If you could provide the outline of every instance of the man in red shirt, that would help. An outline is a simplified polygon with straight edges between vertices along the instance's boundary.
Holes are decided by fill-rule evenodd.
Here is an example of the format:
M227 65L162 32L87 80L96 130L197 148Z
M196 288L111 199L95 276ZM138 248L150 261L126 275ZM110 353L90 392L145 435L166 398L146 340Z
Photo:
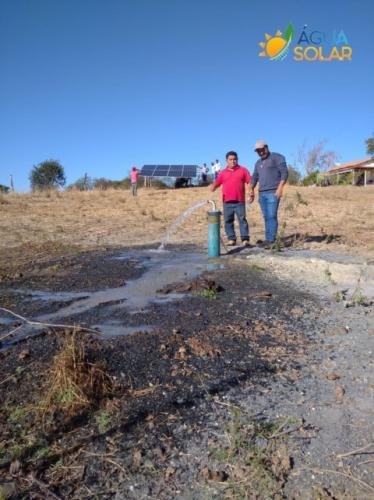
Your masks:
M249 232L248 223L246 218L245 195L245 184L250 184L251 177L247 169L238 164L238 157L236 151L229 151L226 155L226 159L227 165L225 169L221 171L217 178L211 186L211 192L215 191L220 186L222 186L223 204L223 211L225 227L225 231L228 239L228 245L232 246L236 245L236 238L234 226L234 218L236 213L239 223L241 240L245 246L249 246Z
M132 195L135 196L137 196L138 181L138 178L140 174L140 170L139 170L134 166L131 171L130 174L130 179L132 191Z

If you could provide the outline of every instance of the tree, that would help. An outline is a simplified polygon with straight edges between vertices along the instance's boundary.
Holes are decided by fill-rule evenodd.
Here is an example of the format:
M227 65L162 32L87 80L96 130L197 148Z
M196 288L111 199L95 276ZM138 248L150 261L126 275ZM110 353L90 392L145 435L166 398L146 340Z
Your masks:
M64 167L56 160L50 159L44 161L33 167L29 177L31 185L32 191L39 190L52 189L56 189L65 185L66 181L64 170Z
M326 140L321 140L310 149L308 151L305 141L298 149L295 159L295 163L309 175L316 171L323 172L335 165L336 161L339 157L338 153L334 151L325 151Z
M319 184L318 183L319 176L319 172L320 171L316 170L314 171L313 171L303 178L302 182L304 186L315 185Z
M371 156L374 156L374 137L370 137L372 138L369 138L365 141L367 149L367 154Z
M290 165L288 165L288 183L291 185L296 185L300 184L301 178L302 177L300 172L297 169Z
M93 181L93 185L94 189L103 190L111 189L113 188L117 188L118 186L119 181L116 181L104 178L95 178Z
M67 189L75 189L80 191L84 191L91 190L94 188L94 183L95 181L86 173L84 176L78 179L72 184L67 187Z

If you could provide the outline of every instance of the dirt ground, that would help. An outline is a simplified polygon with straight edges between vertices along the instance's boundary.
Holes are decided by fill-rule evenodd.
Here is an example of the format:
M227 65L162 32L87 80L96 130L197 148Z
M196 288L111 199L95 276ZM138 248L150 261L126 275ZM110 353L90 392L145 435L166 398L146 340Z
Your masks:
M13 194L0 196L0 274L14 264L16 269L19 264L35 260L50 259L51 255L102 248L124 247L136 245L157 244L173 220L189 207L206 199L213 199L221 206L221 196L219 192L211 193L208 187L173 190L139 189L139 197L133 198L129 191L117 190L78 192L50 192L42 194ZM280 210L281 236L292 242L311 248L318 247L321 242L328 242L330 248L368 256L374 258L373 232L374 228L374 187L341 186L324 188L287 186ZM205 213L207 209L203 207L194 212L171 236L171 243L205 245L207 229ZM257 200L247 209L252 242L263 238L263 225L258 204Z
M162 191L142 190L137 200L122 192L72 193L2 197L1 212L0 351L0 498L243 498L368 499L374 496L373 360L372 233L372 189L344 188L288 188L282 211L283 225L280 254L254 248L237 249L215 261L196 264L192 255L205 255L206 221L201 207L172 236L168 248L184 262L186 276L161 287L147 305L129 307L130 298L100 299L101 290L124 290L148 276L155 258L153 253L172 220L186 208L211 196L201 188ZM263 235L257 203L249 211L253 240ZM98 298L94 306L57 316L63 308ZM94 333L97 324L116 326L115 336ZM49 326L45 323L70 325L65 327ZM200 271L189 275L194 265Z

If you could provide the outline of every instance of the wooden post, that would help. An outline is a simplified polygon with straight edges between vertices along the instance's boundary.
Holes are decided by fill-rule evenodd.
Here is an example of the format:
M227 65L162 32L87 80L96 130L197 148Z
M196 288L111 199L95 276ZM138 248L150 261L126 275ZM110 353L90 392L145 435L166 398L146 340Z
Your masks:
M364 186L366 186L367 182L367 171L365 168L364 173Z

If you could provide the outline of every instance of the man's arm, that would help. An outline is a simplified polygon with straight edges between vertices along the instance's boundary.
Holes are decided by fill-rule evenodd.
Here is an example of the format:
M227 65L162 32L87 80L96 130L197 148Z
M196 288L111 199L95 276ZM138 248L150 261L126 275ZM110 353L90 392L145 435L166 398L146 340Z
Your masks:
M217 178L218 179L214 180L210 187L210 189L213 193L222 183L222 180L221 173L220 173Z
M258 180L258 172L257 165L256 163L254 170L253 175L251 179L251 182L249 186L249 195L248 199L249 203L252 203L254 200L255 196L254 192L254 188L256 187Z
M218 188L218 186L215 181L210 185L210 191L213 192Z
M276 196L279 200L282 197L283 193L283 189L286 182L285 180L281 180L279 184L275 193Z
M278 199L282 198L284 185L285 185L288 178L288 170L286 162L284 157L281 157L282 161L278 164L278 168L280 172L281 176L281 179L278 186L275 194Z

